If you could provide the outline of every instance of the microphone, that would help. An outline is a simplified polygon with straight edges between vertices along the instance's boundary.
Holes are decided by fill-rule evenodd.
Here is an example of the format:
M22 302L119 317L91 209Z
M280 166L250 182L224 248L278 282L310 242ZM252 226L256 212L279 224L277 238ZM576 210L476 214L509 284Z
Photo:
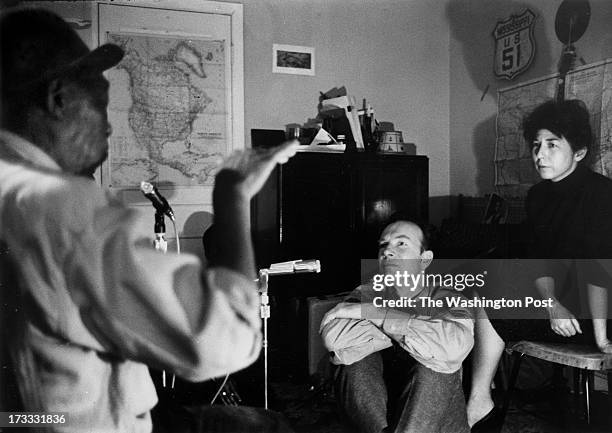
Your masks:
M140 188L143 194L150 200L157 211L166 215L173 221L175 221L175 217L174 213L172 209L165 198L161 195L155 186L148 182L142 181L140 185Z
M296 260L271 264L268 269L263 269L259 272L264 272L271 276L274 275L284 275L298 273L310 273L314 272L319 273L321 269L319 260L313 259L309 259L307 260Z

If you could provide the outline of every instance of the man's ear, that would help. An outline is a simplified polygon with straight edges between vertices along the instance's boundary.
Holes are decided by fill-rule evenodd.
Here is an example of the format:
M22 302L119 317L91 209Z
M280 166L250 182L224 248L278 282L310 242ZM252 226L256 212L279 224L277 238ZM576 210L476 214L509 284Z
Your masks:
M574 153L574 159L578 162L585 158L585 157L587 154L587 148L585 147L580 149Z
M432 263L433 259L434 256L432 251L430 250L426 250L421 253L421 265L423 270L424 270Z
M61 118L64 116L69 97L69 90L66 81L59 78L53 80L47 85L46 98L46 108L49 113L56 118Z

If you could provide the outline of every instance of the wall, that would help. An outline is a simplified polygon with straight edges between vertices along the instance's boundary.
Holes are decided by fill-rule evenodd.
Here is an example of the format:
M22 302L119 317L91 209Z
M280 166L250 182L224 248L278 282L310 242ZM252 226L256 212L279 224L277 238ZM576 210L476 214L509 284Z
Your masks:
M418 153L430 157L430 196L447 196L450 190L449 177L449 32L445 17L445 1L408 0L243 0L244 10L245 143L250 143L249 132L251 128L284 129L286 124L304 122L316 116L319 92L343 85L359 100L365 98L374 106L377 119L393 122L397 130L403 131L404 140L417 143ZM316 49L316 77L272 74L272 43L311 46ZM87 18L90 5L80 2L53 2L45 5L66 16ZM92 40L86 31L81 33L85 40Z
M497 110L497 90L528 80L556 72L558 62L563 46L558 40L555 33L555 14L562 0L532 0L526 1L504 0L451 0L446 6L446 14L450 35L450 145L450 176L451 194L480 195L494 191L494 174L495 118ZM493 71L494 40L491 34L497 21L522 12L527 7L537 15L534 34L536 46L535 59L528 70L511 81L496 78ZM585 34L575 43L578 55L590 63L612 57L612 2L607 0L590 0L591 18Z
M245 94L245 137L248 144L250 128L282 128L289 123L300 123L315 116L318 92L342 85L358 98L366 98L374 105L378 119L392 121L408 141L416 141L419 153L430 157L430 191L433 220L439 220L447 213L445 197L449 194L480 195L494 191L494 169L495 122L498 89L554 72L562 47L554 32L555 13L562 0L449 0L439 1L417 0L244 0ZM537 16L535 32L536 52L534 61L527 71L511 81L496 78L493 73L494 40L491 34L496 22L523 11L528 6ZM612 56L612 2L607 0L591 0L592 15L587 31L575 45L580 56L590 63ZM271 48L273 43L315 46L317 75L313 77L271 74ZM87 16L89 6L80 2L67 4L48 3L59 12ZM81 33L87 41L90 37L86 31Z
M377 119L393 122L398 130L403 131L404 140L416 142L418 153L430 156L430 196L440 196L449 194L449 75L448 30L444 15L445 1L413 0L380 0L376 1L354 0L244 0L245 76L245 124L246 134L252 128L283 128L285 124L304 121L315 116L319 92L343 85L359 100L364 97L375 107ZM316 48L316 76L309 77L271 73L272 43L311 46Z

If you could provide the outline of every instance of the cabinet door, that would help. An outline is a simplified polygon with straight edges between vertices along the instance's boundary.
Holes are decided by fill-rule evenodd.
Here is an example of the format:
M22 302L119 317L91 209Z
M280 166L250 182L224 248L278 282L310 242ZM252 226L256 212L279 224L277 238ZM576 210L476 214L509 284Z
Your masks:
M279 182L280 176L280 168L276 167L273 171L264 185L251 203L251 211L252 233L258 268L266 268L272 263L280 261L280 231L279 227L280 211L280 186ZM251 143L253 148L270 148L281 144L285 139L285 130L257 129L251 129Z
M323 292L348 290L356 282L356 272L347 266L353 253L355 240L352 214L353 204L350 166L342 154L299 154L281 169L281 206L280 225L281 249L285 259L321 259L322 270L320 277L322 286L318 289Z
M360 252L364 258L376 258L377 240L388 219L395 213L400 213L409 218L426 222L428 217L428 187L427 158L401 155L366 155L360 162L358 181L359 197L359 214L357 218L357 230L360 234Z
M254 225L254 231L263 235L268 232L271 242L264 244L256 235L259 257L273 257L273 261L300 259L321 259L322 270L320 275L291 278L291 292L306 296L336 293L352 289L360 283L360 259L375 258L377 253L377 238L388 219L394 212L400 212L410 218L426 221L428 210L428 191L427 158L422 156L356 154L313 154L306 153L298 155L280 168L278 198L279 208L278 219L272 219L272 224L268 228L261 220ZM267 213L274 215L274 194L269 201L257 200L257 214ZM276 242L272 238L273 227L278 227Z

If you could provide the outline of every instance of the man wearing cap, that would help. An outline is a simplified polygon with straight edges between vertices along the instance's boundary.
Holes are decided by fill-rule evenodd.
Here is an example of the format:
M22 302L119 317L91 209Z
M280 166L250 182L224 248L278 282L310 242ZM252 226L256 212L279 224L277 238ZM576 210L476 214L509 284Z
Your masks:
M39 10L23 10L4 14L0 19L1 109L0 157L0 259L12 267L1 266L4 274L11 268L14 278L2 285L2 351L2 371L17 385L14 393L0 400L2 411L64 412L66 423L54 423L53 431L152 431L150 411L158 400L146 365L165 369L188 380L200 381L245 368L258 357L261 344L260 325L249 224L249 202L275 166L294 155L296 142L287 143L262 154L241 153L230 158L217 176L213 196L216 229L228 245L219 249L215 267L203 270L199 259L191 255L162 255L152 249L148 224L142 225L136 213L118 202L92 180L92 175L107 156L111 128L107 120L108 82L101 72L117 64L124 54L119 47L108 44L90 51L68 24L52 13ZM250 430L254 426L233 424L228 430ZM280 419L269 419L267 427L279 428ZM225 424L216 419L217 429Z

